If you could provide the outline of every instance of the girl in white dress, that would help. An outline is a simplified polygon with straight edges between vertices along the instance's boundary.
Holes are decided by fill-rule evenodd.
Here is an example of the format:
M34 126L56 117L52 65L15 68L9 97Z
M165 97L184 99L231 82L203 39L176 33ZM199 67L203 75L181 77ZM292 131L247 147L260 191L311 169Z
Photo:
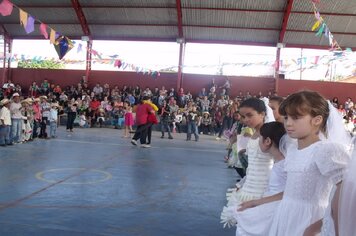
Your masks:
M286 133L285 129L282 123L278 122L270 122L263 125L260 130L259 144L262 151L266 153L270 153L274 159L274 164L270 176L268 188L263 198L242 203L236 215L237 225L236 236L254 235L258 236L267 235L271 224L274 213L278 205L279 201L269 202L271 198L275 198L283 193L286 181L286 173L284 170L284 157L279 148L279 144L281 139ZM263 204L268 201L269 203Z
M266 105L262 100L255 98L251 98L242 102L240 106L240 112L243 123L249 127L255 130L255 131L251 138L249 139L246 150L248 157L248 166L245 178L239 183L237 191L230 193L227 206L223 208L221 215L221 222L226 226L232 226L236 225L236 221L235 216L237 212L238 205L243 202L261 198L265 192L268 186L268 182L273 163L272 155L262 152L259 146L260 129L264 123L266 112Z
M285 118L284 124L288 135L292 138L297 139L297 146L291 146L287 152L285 163L285 169L287 173L287 179L284 194L277 208L273 218L271 227L268 235L275 236L300 236L305 234L310 226L319 221L324 217L328 202L332 186L340 182L349 159L349 155L345 146L339 143L326 140L327 135L334 135L330 128L333 128L330 122L330 107L327 101L318 93L309 91L302 91L291 95L281 104L279 111Z
M344 236L355 235L356 231L356 226L354 221L356 218L356 154L355 143L356 139L354 137L353 142L353 152L351 162L348 166L342 182L333 188L333 195L330 202L328 207L327 212L322 222L322 226L321 233L322 236L337 236L335 235ZM312 234L308 234L305 236L314 235Z

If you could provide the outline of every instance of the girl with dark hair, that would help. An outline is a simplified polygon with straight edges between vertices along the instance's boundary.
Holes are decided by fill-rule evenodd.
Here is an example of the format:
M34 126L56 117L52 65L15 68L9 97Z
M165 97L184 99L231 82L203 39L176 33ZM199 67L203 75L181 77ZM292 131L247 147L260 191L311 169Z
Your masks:
M245 125L255 130L255 132L249 140L245 151L240 151L241 153L246 152L248 157L248 162L249 162L245 177L237 184L237 189L231 193L228 193L228 202L221 215L221 222L229 226L235 225L236 221L235 217L238 206L242 203L249 200L258 199L262 197L268 185L269 176L273 165L273 158L271 154L262 152L261 148L259 146L259 142L260 130L264 123L266 112L266 108L265 104L262 100L255 98L251 98L242 102L240 106L240 113L242 121Z
M280 195L283 194L286 181L286 173L284 170L284 157L279 148L279 144L281 139L286 133L285 129L282 123L278 122L270 122L263 125L260 130L259 145L262 151L262 152L269 153L273 156L274 164L271 173L267 190L264 194L264 198L249 201L242 203L236 214L237 226L236 235L268 235L268 231L271 224L273 216L279 201L274 201L270 203L266 204L265 203L270 201L271 198L275 198L276 194Z

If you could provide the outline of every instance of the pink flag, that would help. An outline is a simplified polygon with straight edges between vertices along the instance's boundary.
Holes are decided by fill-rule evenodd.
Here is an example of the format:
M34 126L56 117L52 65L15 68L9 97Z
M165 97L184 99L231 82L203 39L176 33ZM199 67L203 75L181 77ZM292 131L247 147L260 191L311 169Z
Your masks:
M34 23L35 19L31 16L29 16L27 22L27 24L25 28L26 33L28 34L34 31Z
M13 4L8 0L3 0L0 5L0 14L4 16L6 16L11 15L13 8Z
M47 39L48 39L47 25L43 23L41 23L40 27L40 31L43 36Z

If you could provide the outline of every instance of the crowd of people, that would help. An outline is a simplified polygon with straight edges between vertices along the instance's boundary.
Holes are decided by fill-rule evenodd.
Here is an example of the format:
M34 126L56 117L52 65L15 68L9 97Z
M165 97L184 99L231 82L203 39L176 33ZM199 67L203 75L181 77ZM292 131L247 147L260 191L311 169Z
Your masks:
M339 221L335 221L335 206L342 206L346 191L340 190L344 180L350 180L350 175L344 175L346 169L356 165L350 164L351 138L355 129L356 106L350 97L342 104L336 97L329 101L325 100L320 94L310 91L301 91L283 98L271 93L264 97L261 93L253 96L249 92L241 93L235 98L229 96L231 84L228 78L223 86L217 86L214 81L195 96L181 89L177 91L173 88L166 91L165 87L153 89L127 86L110 88L109 84L97 84L91 89L84 81L74 86L69 86L64 89L45 80L39 86L34 82L28 90L26 97L20 85L14 85L10 80L2 86L0 118L0 145L5 146L30 141L36 138L55 138L59 115L63 113L67 114L67 131L72 133L75 121L83 128L102 127L108 123L115 128L125 127L124 138L131 138L132 145L137 145L140 139L141 147L150 148L153 125L159 125L162 139L167 134L168 139L174 139L173 132L182 132L184 127L187 134L186 140L190 141L193 133L195 141L199 141L199 134L215 135L217 139L225 138L228 142L228 152L224 160L235 169L239 178L237 185L227 191L227 203L221 214L221 221L226 226L236 226L236 235L315 235L320 232L327 236L329 232L339 231ZM342 223L345 227L350 227L345 219ZM337 205L332 202L341 201ZM348 207L340 209L347 211Z
M124 138L130 138L134 126L138 126L136 114L136 110L144 97L149 98L150 102L156 107L155 114L158 122L150 124L150 128L161 130L161 138L165 138L166 131L168 139L173 139L172 133L179 132L186 132L188 141L194 134L194 140L198 142L200 134L215 135L217 139L235 137L231 132L233 125L239 118L239 106L243 100L253 97L262 98L263 93L252 95L249 91L241 92L235 97L230 96L231 83L228 79L220 86L215 83L214 79L197 94L193 95L182 88L177 91L173 88L167 90L164 86L152 89L148 87L142 88L138 85L134 87L128 86L116 86L112 87L108 84L97 84L92 88L84 81L64 88L45 79L39 84L33 82L29 88L22 88L20 84L14 84L10 80L3 84L0 94L0 99L5 99L0 105L4 107L9 106L11 121L10 134L11 138L4 143L10 145L14 143L30 141L36 138L52 138L56 137L54 124L59 122L58 115L66 114L67 126L67 131L72 132L75 125L85 128L111 126L117 129L121 128L125 129ZM350 130L354 130L356 107L350 98L344 103L340 103L336 97L332 101L345 118L345 122ZM263 95L278 102L278 95L270 93ZM47 133L47 125L49 125L50 134Z

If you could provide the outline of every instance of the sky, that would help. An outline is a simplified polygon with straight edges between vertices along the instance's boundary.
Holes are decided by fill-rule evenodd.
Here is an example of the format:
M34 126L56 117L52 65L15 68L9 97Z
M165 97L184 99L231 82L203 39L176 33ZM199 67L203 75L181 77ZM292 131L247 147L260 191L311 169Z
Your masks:
M198 44L186 43L183 72L188 73L211 74L223 73L225 75L258 76L274 76L276 53L276 47L265 47L217 44ZM135 67L141 71L169 69L177 71L178 60L179 56L179 44L175 43L153 42L106 41L93 41L93 49L106 61L100 60L97 56L93 55L92 70L130 70ZM332 53L327 50L319 50L287 48L281 49L281 64L280 73L284 73L287 79L322 80L331 80L338 76L346 77L356 73L356 54L353 52L348 52L343 55L335 57ZM53 58L58 59L57 53L48 40L13 40L13 55L20 59L22 54L27 59L40 58ZM67 64L66 69L85 69L86 49L86 42L80 41L75 41L75 47L65 56L64 60L74 60L78 63ZM129 65L121 68L114 67L114 62L117 58ZM14 62L11 67L16 67L18 63ZM81 45L82 50L78 50L79 45Z

